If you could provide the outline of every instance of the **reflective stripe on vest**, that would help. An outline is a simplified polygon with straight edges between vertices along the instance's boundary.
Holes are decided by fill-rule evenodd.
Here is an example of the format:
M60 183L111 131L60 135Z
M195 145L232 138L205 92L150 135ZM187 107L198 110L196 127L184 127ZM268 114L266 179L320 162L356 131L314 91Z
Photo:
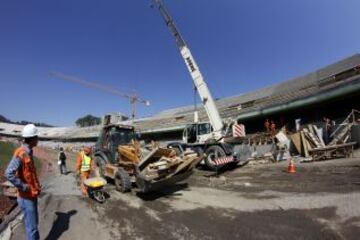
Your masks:
M84 154L84 152L82 152L82 160L81 171L89 171L90 169L91 159L92 158Z

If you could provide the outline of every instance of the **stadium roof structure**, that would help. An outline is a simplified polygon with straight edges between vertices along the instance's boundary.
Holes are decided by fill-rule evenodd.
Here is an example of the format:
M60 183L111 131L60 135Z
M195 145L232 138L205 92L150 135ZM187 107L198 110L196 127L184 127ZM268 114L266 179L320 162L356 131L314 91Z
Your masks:
M223 119L235 119L240 121L275 113L326 101L344 95L360 91L360 54L356 54L350 57L300 77L293 79L268 87L244 94L225 98L216 101L216 104ZM137 121L135 123L138 129L144 133L160 131L162 130L167 131L182 128L187 124L193 122L193 115L194 107L189 106L171 109L159 113L151 118ZM203 107L198 108L200 121L207 121L207 117Z
M356 54L352 56L320 69L300 77L244 94L220 99L215 101L221 116L224 120L231 119L240 121L263 117L269 115L312 105L350 94L360 92L360 54ZM163 111L151 117L144 118L133 121L125 121L120 123L134 125L137 130L144 134L154 134L181 130L188 124L193 123L194 117L193 112L195 107L191 106L184 106L186 107L175 108ZM77 139L96 138L102 126L94 126L83 128L72 127L52 128L40 128L40 137L51 139ZM12 124L0 123L0 135L19 136L21 132L22 126ZM199 106L198 109L200 121L207 121L208 119L204 108Z

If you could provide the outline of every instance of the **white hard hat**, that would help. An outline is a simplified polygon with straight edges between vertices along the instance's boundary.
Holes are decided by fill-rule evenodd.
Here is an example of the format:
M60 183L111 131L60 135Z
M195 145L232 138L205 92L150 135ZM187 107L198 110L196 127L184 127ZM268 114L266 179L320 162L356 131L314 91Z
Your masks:
M38 136L38 130L34 124L27 124L23 129L22 133L22 137L27 138Z

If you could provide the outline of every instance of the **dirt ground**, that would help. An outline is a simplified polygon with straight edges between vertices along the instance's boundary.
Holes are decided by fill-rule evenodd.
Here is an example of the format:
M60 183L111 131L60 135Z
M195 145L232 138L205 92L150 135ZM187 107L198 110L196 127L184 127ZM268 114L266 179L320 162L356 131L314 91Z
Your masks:
M1 194L1 189L0 191L0 223L1 223L4 216L14 207L15 201L10 200L9 198ZM1 174L5 171L4 170L0 168L0 183L5 182L6 180L6 178Z
M328 160L323 162L297 164L297 174L290 174L286 172L287 163L246 166L227 171L217 178L205 170L197 170L185 183L181 183L162 191L145 195L138 194L134 191L124 194L118 193L110 183L105 189L111 197L103 204L82 198L73 173L66 175L60 175L55 164L51 165L52 173L44 182L44 191L39 203L41 239L240 239L358 239L360 232L360 158ZM24 239L24 226L20 223L15 229L11 239ZM75 160L68 160L68 167L73 170Z

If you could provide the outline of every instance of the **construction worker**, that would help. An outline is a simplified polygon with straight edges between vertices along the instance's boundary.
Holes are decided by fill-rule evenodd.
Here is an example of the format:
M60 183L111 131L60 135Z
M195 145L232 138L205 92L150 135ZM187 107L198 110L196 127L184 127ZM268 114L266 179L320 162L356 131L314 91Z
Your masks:
M266 119L264 123L264 127L266 131L266 133L269 133L270 131L270 123L269 119Z
M276 132L276 125L274 121L275 120L271 120L270 129L271 135L274 136L275 136Z
M5 177L17 188L18 192L17 201L24 215L25 228L26 232L26 240L37 240L40 238L38 228L38 203L37 199L41 191L41 187L37 175L33 159L33 148L37 146L38 142L38 130L33 124L29 124L24 127L22 132L23 144L15 150L13 157L8 166L5 172Z
M326 146L331 141L330 137L332 129L331 119L330 119L326 117L324 117L323 120L323 139Z
M84 184L84 181L90 177L91 172L94 168L93 160L91 154L91 148L86 146L78 153L76 167L77 172L80 176L81 182L81 187L82 195L84 196L88 196L88 193L87 188Z
M60 151L58 157L58 163L60 171L60 174L67 174L66 160L67 158L65 152L64 154L64 150L63 147L60 147Z
M288 134L288 124L285 118L284 117L280 117L280 127L282 131L286 134Z

